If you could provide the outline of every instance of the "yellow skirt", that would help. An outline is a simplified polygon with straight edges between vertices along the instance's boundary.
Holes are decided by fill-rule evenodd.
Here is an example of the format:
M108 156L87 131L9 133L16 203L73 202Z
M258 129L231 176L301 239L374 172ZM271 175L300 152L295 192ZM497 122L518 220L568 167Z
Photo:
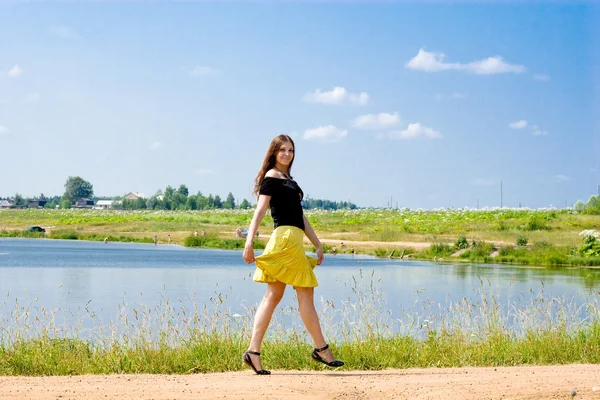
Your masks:
M270 238L262 255L256 257L256 270L253 277L254 282L267 283L271 283L277 281L297 287L315 287L319 285L313 270L317 263L317 258L306 256L303 246L304 231L298 227L290 226L280 226L275 229Z

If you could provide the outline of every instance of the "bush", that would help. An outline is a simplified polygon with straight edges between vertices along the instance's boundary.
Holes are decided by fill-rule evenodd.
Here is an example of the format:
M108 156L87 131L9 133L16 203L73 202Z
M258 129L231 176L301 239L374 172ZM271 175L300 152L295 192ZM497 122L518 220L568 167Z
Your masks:
M505 231L509 229L510 228L506 225L505 221L501 220L496 227L496 230L501 231Z
M478 242L469 250L460 255L460 258L462 258L480 261L487 262L491 259L490 255L494 250L494 245L490 243L482 241Z
M50 232L50 238L55 239L77 240L79 239L78 233L72 230L55 230Z
M189 247L206 247L224 249L243 249L245 245L245 239L221 239L213 235L201 236L195 237L192 234L184 239L184 246ZM254 239L253 244L253 249L264 249L266 245L263 241Z
M591 196L584 208L582 213L596 215L600 215L600 196Z
M586 257L595 257L600 256L600 242L598 239L599 234L594 230L583 230L579 235L583 237L583 244L578 248L578 252L581 256Z
M469 245L465 235L460 235L454 245L454 248L458 250L468 248Z
M524 258L522 259L529 257L531 253L530 250L525 247L520 247L504 246L499 248L499 256L509 257L516 258Z
M527 245L528 243L528 238L524 235L519 235L516 240L516 245L522 247Z
M528 231L545 230L549 230L553 229L551 227L547 225L546 221L537 216L532 216L529 220L524 229Z
M491 243L480 241L471 251L472 256L477 257L486 257L490 255L494 250L494 245Z
M452 248L448 244L442 243L433 243L425 252L431 256L448 256L452 254Z

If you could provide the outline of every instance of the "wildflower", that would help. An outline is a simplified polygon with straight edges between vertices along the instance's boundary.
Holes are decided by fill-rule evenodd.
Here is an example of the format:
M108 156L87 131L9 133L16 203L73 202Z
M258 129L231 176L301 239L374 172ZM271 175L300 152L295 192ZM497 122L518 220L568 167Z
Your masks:
M586 229L588 230L584 230L579 233L579 236L586 237L593 237L597 239L599 238L599 233L596 231L592 229Z

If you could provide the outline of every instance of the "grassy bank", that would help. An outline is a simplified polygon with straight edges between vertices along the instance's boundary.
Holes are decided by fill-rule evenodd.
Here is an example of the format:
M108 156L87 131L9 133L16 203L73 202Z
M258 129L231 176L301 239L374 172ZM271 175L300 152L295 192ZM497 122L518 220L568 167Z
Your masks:
M105 239L111 242L142 243L154 243L154 237L145 237L126 235L115 236L84 232L72 230L54 230L47 234L38 232L16 231L0 231L0 237L17 238L42 238L70 240L104 241ZM214 234L204 236L196 237L191 235L185 238L183 245L189 247L199 247L225 249L243 249L245 244L245 239L221 239ZM252 245L256 249L264 249L265 243L260 240L255 240ZM168 239L164 238L158 243L165 243Z
M584 254L578 250L583 242L579 234L582 230L600 228L600 216L583 215L571 210L539 210L517 209L475 210L372 210L306 211L307 216L320 237L328 240L324 247L326 252L331 253L335 244L339 253L349 253L352 247L356 253L370 254L381 257L406 257L422 259L504 263L545 266L600 266L600 252ZM0 232L0 237L20 236L23 229L31 225L40 225L48 228L50 238L102 240L151 243L155 234L160 242L166 244L169 235L175 244L232 249L241 249L244 241L235 238L235 228L248 226L254 210L160 211L58 210L30 210L0 210L0 227L6 226L6 230ZM260 228L260 241L265 242L272 230L272 219L267 215ZM194 240L190 236L195 230L206 231L208 239ZM424 250L411 247L410 242L432 244ZM350 244L345 249L340 246L343 241ZM257 244L256 248L262 248L263 244ZM307 243L307 251L312 249Z
M362 275L353 280L352 296L343 304L322 303L319 311L321 320L337 357L346 362L346 370L376 370L390 368L482 366L507 366L534 364L600 363L600 292L591 293L586 304L577 303L572 299L547 298L540 292L529 301L502 305L490 289L481 289L474 299L464 299L441 308L425 299L416 298L414 305L405 310L389 310L376 283ZM128 373L158 373L163 374L235 371L243 368L240 358L249 341L255 308L251 307L242 314L231 314L228 296L220 294L210 302L186 307L173 300L151 307L129 308L124 304L117 314L121 318L104 326L92 313L84 314L76 324L59 324L62 315L70 314L69 310L46 311L34 300L30 302L6 301L0 308L0 375L62 375ZM322 369L322 365L310 361L310 339L299 322L293 327L285 327L278 322L293 316L298 320L298 310L278 309L262 349L264 366L273 369Z

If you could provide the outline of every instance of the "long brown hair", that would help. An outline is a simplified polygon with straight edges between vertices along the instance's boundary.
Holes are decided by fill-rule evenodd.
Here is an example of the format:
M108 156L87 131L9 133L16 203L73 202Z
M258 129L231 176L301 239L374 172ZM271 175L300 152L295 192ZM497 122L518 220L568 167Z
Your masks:
M276 160L276 156L279 150L284 143L291 143L294 149L294 156L291 161L288 168L288 175L291 180L291 170L293 162L295 158L295 146L294 142L290 136L282 134L275 137L271 142L267 151L261 167L256 176L255 181L253 194L258 196L261 184L267 172L271 169L275 167Z

